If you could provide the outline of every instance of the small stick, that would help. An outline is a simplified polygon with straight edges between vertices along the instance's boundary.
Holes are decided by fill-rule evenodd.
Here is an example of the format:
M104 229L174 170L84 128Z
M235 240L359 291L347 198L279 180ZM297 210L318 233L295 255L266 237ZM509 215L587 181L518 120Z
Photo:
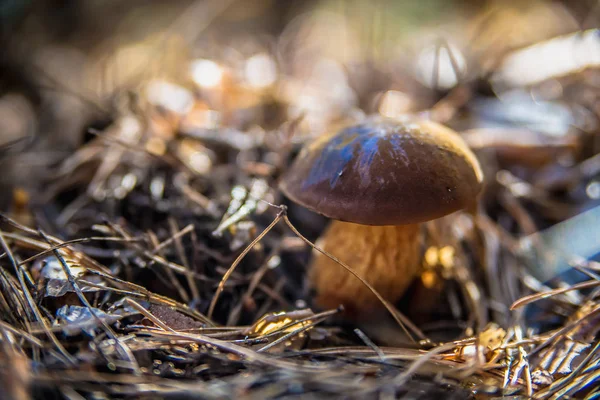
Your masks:
M172 236L174 239L175 248L184 266L189 272L186 276L187 283L190 289L192 299L192 303L197 303L200 297L198 287L194 278L191 272L192 272L189 261L186 256L181 239L181 236L178 234L183 231L177 232L179 229L177 223L173 218L169 218L169 224L172 231ZM184 229L193 230L193 225L189 225Z
M382 362L385 362L385 353L363 332L359 329L357 328L353 330L357 336L369 347L376 353Z
M272 221L270 225L253 240L236 259L224 275L219 284L211 302L207 315L208 318L211 318L215 308L217 302L220 295L224 289L225 283L234 271L238 264L242 261L245 256L272 228L280 221L282 217L285 217L285 209L281 209L274 220Z
M510 308L512 310L519 308L539 300L545 299L561 294L571 291L585 289L592 287L600 286L600 281L597 281L588 281L570 286L571 287L557 289L546 292L533 294L531 295L525 296L518 300L513 303Z

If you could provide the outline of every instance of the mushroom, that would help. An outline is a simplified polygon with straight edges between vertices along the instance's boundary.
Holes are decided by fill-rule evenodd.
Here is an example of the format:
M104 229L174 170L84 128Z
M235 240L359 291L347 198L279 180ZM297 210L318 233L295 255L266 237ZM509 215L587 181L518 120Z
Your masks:
M441 217L461 209L474 207L482 184L482 174L478 161L457 133L446 127L430 121L409 117L402 120L374 116L334 134L322 136L303 149L280 181L280 188L289 199L333 220L319 241L319 246L345 263L364 279L388 301L396 302L419 272L421 263L421 223ZM310 267L309 278L316 292L316 303L323 307L336 307L342 304L350 315L358 315L378 308L377 298L361 282L328 257L318 252L314 257Z

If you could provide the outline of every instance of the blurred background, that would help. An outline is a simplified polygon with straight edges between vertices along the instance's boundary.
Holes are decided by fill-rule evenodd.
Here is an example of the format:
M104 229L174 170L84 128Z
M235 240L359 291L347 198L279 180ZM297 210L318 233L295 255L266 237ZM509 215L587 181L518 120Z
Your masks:
M544 60L539 54L506 60L507 53L558 36L596 27L600 14L595 1L455 1L327 0L285 1L265 0L143 1L5 0L0 3L0 29L2 53L0 60L0 142L2 169L0 182L8 188L18 179L20 185L34 185L55 164L85 141L90 127L103 128L122 110L125 93L146 96L146 102L174 102L165 107L190 107L190 94L204 101L214 123L246 130L255 125L268 130L303 114L303 131L313 134L329 129L332 122L354 113L379 111L389 114L427 110L459 85L489 96L506 95L510 89L544 83L535 96L557 96L560 86L555 78L580 69L572 63L588 64L598 62L597 36L581 41L592 48L574 50L565 44ZM552 131L572 123L551 111ZM473 121L451 121L460 129L474 128ZM8 206L7 190L3 190L2 209ZM567 54L574 51L584 58L577 60ZM460 103L466 100L455 93Z

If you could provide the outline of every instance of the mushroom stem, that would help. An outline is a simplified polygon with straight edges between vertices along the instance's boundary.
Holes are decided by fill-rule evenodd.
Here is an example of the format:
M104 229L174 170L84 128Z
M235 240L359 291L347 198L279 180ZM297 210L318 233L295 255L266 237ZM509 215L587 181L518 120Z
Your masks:
M388 301L396 303L421 268L420 224L392 226L377 226L363 225L333 220L317 244L324 250L332 254L351 268L364 279ZM354 276L350 274L341 266L327 256L316 252L311 267L309 277L316 292L316 301L318 305L327 308L333 308L343 304L349 315L362 314L366 311L379 309L381 304L368 288Z

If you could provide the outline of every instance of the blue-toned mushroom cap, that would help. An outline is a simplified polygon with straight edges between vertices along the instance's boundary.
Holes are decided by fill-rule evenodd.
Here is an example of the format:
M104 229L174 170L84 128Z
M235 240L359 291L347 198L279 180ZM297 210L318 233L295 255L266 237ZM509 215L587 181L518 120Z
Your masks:
M362 123L348 127L335 134L323 136L303 149L282 179L280 187L286 196L307 208L333 219L368 225L398 225L418 223L438 218L473 204L481 188L482 174L476 158L463 141L454 131L431 121L411 119L400 121L377 116L368 118Z

